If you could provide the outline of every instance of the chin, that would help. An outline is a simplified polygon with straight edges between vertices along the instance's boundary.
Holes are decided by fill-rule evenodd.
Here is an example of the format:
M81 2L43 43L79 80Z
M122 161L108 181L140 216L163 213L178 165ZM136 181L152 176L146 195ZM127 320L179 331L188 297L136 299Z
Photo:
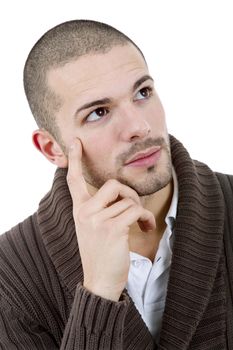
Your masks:
M154 166L147 169L147 173L141 178L138 177L136 181L135 182L135 177L131 180L124 178L119 179L119 181L130 187L135 190L140 197L145 196L151 195L163 189L164 188L171 182L172 178L172 165L171 161L169 161L163 166Z

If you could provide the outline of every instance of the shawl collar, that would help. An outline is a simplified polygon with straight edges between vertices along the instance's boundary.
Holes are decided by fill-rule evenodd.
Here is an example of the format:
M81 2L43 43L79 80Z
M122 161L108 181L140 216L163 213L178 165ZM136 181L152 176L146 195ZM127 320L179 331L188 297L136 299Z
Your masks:
M224 199L216 175L205 165L199 162L191 160L187 151L175 138L171 136L172 161L176 171L179 185L179 198L177 216L174 229L174 238L173 254L168 287L160 341L161 349L192 349L191 339L198 331L198 327L205 316L211 297L214 288L221 288L224 284L222 273L218 268L223 269L223 262L221 261L223 245L224 215ZM215 310L219 323L223 320L225 298L222 289L219 298L219 309ZM210 349L202 345L199 338L199 346L194 349ZM222 338L226 325L222 325L221 334ZM218 286L214 285L218 277ZM221 338L221 344L225 341Z
M174 238L173 255L168 286L167 296L160 339L159 349L188 349L192 338L195 334L199 324L207 307L214 285L219 266L222 248L224 210L222 194L215 174L204 164L192 161L189 155L181 143L172 136L170 138L173 165L175 169L179 185L179 198L177 216L174 231ZM49 193L41 200L37 214L41 235L49 255L61 279L73 296L77 285L83 278L83 272L77 242L74 223L72 215L72 201L66 180L67 169L57 168L53 184ZM224 311L220 309L219 313ZM202 349L198 347L194 349Z

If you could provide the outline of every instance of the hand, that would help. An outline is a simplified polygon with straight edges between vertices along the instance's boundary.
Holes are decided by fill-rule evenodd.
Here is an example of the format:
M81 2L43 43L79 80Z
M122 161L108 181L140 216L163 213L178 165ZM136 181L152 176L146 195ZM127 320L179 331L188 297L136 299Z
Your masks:
M128 273L130 264L128 238L128 234L130 226L137 221L140 227L144 232L155 228L155 220L153 214L141 206L139 197L136 191L114 179L109 180L92 196L89 194L85 180L82 173L82 165L81 161L82 153L82 148L81 143L78 139L71 148L69 154L69 161L67 177L67 181L73 202L73 214L84 275L84 286L93 293L110 300L118 301L128 279Z

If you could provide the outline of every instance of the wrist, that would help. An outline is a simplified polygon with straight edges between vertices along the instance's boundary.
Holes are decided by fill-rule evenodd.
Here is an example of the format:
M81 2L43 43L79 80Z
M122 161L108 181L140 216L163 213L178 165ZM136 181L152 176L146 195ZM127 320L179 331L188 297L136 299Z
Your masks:
M90 292L96 295L105 299L110 300L115 302L119 301L122 291L123 290L116 290L112 288L101 286L93 285L88 283L84 281L83 286Z

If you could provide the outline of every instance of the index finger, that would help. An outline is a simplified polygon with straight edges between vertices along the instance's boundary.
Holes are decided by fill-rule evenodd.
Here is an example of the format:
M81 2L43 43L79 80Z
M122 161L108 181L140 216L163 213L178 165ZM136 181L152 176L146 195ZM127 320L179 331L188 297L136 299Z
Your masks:
M91 197L88 191L85 179L84 178L82 171L82 161L81 163L82 155L82 145L79 139L75 139L74 143L72 145L69 150L68 159L68 166L67 181L68 185L73 201L76 205L80 205L86 201Z

